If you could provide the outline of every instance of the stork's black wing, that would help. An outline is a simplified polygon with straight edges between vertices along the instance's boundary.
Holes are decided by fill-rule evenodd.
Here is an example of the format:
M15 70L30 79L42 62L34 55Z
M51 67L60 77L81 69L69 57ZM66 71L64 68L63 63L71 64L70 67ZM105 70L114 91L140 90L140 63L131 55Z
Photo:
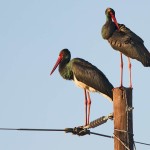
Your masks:
M106 95L112 99L112 92L113 86L102 72L96 67L87 61L83 60L85 59L76 58L72 60L72 70L74 74L78 81L82 82L83 83Z
M150 66L150 54L149 52L144 45L144 43L142 39L124 25L120 24L119 23L120 30L115 30L111 37L108 40L111 45L114 49L119 51L126 55L127 56L131 58L135 59L139 61L145 66Z

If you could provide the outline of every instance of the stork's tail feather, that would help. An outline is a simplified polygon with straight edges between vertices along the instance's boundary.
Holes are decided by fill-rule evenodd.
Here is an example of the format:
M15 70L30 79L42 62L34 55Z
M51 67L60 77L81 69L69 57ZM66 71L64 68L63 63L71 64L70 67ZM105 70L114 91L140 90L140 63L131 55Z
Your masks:
M144 45L138 45L138 48L140 48L142 52L143 53L139 53L141 54L140 57L139 57L141 62L144 66L145 67L150 67L150 53L146 48Z
M148 55L142 63L145 67L150 67L150 54L148 58Z

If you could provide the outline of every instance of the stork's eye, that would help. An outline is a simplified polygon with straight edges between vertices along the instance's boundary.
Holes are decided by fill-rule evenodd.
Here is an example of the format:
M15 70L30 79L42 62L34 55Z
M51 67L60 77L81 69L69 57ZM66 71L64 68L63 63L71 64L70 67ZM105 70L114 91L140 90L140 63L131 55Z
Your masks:
M63 52L62 51L59 55L62 59L64 55L63 56Z

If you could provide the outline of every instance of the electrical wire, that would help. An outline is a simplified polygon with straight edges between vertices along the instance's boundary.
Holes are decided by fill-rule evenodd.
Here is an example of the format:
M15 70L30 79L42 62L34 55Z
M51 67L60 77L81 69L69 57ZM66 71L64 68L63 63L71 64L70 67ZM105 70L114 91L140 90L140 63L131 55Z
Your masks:
M91 131L86 129L86 130L83 128L72 128L58 129L40 129L26 128L0 128L0 130L10 130L8 131L12 130L16 131L14 130L23 131L49 131L58 132L62 132L62 131L67 133L71 133L79 135L83 136L82 135L90 134L104 137L109 138L114 138L114 136L107 135L98 133L92 132ZM150 144L142 142L134 141L135 143L144 145L149 146L150 146ZM74 132L82 132L80 131L84 131L84 134L79 134ZM73 130L75 129L81 129L79 130Z
M27 131L56 131L54 132L59 131L65 131L65 129L39 129L25 128L17 128L19 129L15 128L0 128L0 130L14 130Z

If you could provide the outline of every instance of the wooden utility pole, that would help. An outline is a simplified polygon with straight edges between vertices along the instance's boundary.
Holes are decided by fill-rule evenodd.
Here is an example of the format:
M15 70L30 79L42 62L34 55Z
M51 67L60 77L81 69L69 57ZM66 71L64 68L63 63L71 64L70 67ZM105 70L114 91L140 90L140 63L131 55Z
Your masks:
M120 88L115 88L113 91L113 99L114 117L114 150L133 150L133 144L134 146L133 137L133 122L132 109L133 111L132 102L132 88L118 87Z

